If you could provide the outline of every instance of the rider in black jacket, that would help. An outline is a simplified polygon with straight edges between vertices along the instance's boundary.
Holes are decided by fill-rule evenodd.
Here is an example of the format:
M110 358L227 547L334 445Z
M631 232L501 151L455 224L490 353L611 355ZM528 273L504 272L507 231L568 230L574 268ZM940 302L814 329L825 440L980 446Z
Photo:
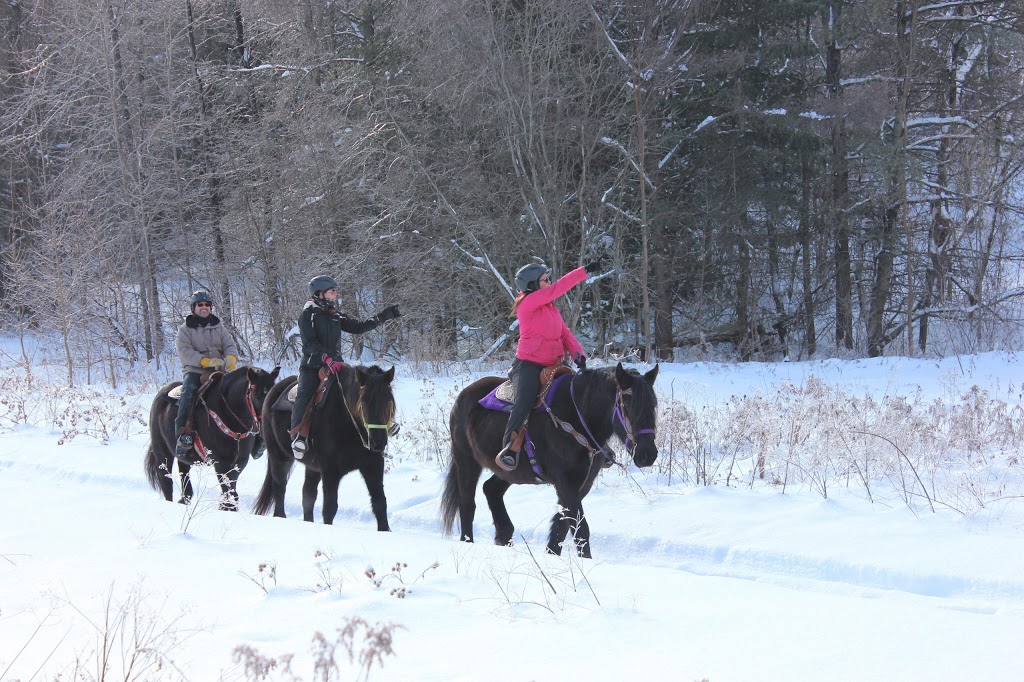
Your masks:
M302 347L302 357L299 371L297 396L292 412L291 427L295 428L300 422L319 383L319 369L326 366L332 373L338 372L343 366L340 344L342 332L360 334L374 329L382 323L402 316L397 305L391 305L367 320L356 320L345 315L337 309L338 285L335 279L325 274L312 279L308 286L311 298L305 303L298 321ZM292 443L293 453L296 459L303 459L308 446L304 438L299 434Z

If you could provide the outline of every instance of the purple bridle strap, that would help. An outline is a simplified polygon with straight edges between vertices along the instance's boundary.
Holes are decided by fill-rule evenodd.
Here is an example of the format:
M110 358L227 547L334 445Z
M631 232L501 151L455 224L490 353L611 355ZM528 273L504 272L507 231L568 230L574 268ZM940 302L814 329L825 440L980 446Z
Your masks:
M589 428L586 421L581 413L577 402L575 398L574 389L574 381L578 374L573 376L570 382L570 394L573 405L581 424L594 447L596 451L604 453L607 459L609 455L603 446L600 446L597 440ZM610 460L614 461L614 456L611 456ZM616 404L616 410L618 409Z
M536 456L536 452L528 431L528 427L527 425L525 432L524 444L531 467L537 477L542 481L546 480L541 470Z
M623 407L622 392L621 388L617 388L616 402L612 416L613 421L617 416L626 434L625 447L632 455L632 452L638 444L636 437L640 435L649 434L656 434L655 429L651 428L647 428L633 431L631 422L625 414ZM631 442L633 443L633 448L629 447Z

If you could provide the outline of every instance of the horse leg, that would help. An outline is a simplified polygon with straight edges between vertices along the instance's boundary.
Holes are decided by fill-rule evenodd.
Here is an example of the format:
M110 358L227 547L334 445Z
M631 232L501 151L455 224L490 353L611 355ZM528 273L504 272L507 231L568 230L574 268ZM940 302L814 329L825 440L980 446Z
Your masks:
M173 468L174 457L172 455L163 458L163 463L159 465L159 474L158 479L160 490L166 501L173 501Z
M371 508L377 522L377 531L390 531L387 515L387 502L383 486L384 472L384 457L373 455L370 462L359 469L370 496Z
M191 466L177 459L177 464L180 478L182 495L178 502L182 504L190 504L194 494L190 473Z
M471 446L467 444L462 445L463 450L459 454L455 453L455 446L453 438L452 457L457 463L457 485L458 489L461 539L466 542L474 543L473 525L476 508L475 496L482 469L473 456Z
M576 490L564 485L556 487L560 509L552 518L547 552L560 556L568 531L572 529L577 555L584 558L591 558L589 525L583 511L581 498Z
M313 514L314 506L316 501L321 477L320 473L307 467L305 471L305 476L302 491L303 520L309 522L313 522Z
M238 466L233 466L223 473L217 473L222 493L221 499L219 505L219 509L223 511L238 511L238 505L237 482L240 472Z
M272 451L267 463L270 488L274 506L273 516L279 518L286 518L285 501L288 480L294 460L289 456L285 457L278 457L276 452Z
M323 494L322 515L324 524L332 525L339 507L338 499L340 482L342 474L335 471L327 471L322 473Z
M504 494L512 484L493 474L483 485L483 490L492 515L495 528L495 545L511 546L514 532L514 526L508 514L503 498Z
M155 478L160 489L160 494L169 502L174 499L174 475L171 468L174 466L174 456L160 458L156 451L156 445L150 445L150 455L153 459L153 464L156 468L153 478ZM163 462L157 464L162 458Z

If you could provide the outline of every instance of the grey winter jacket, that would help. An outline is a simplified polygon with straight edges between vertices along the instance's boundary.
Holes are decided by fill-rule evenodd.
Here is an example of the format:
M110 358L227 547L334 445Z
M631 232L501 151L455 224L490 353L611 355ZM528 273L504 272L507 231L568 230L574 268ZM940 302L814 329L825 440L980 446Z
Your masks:
M201 318L192 314L187 316L177 332L175 342L177 352L184 372L195 372L200 373L206 370L200 364L203 357L225 359L229 355L238 356L238 349L230 334L217 317L211 313L206 319L204 325L200 323Z

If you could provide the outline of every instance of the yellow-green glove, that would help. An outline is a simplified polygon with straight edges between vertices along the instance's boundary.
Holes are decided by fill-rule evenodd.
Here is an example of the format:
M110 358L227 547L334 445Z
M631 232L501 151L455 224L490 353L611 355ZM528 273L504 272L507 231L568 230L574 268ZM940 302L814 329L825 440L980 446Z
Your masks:
M206 358L202 358L200 363L203 368L216 369L222 368L225 364L223 359L215 358Z
M237 357L229 354L225 357L226 363L226 367L225 367L227 371L233 371L237 366Z

